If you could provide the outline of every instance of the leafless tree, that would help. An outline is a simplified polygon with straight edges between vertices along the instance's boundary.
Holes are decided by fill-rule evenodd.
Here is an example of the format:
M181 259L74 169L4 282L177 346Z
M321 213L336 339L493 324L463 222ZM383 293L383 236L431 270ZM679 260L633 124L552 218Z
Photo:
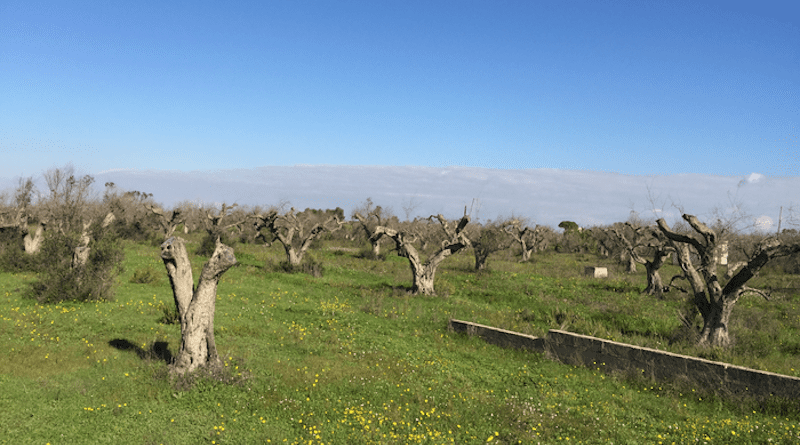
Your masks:
M472 247L475 258L475 271L485 270L488 257L492 254L509 248L514 241L511 235L505 228L509 225L509 221L501 220L496 222L488 221L487 223L479 225L471 225L467 231L469 240Z
M388 227L390 220L395 219L390 211L386 211L380 206L374 206L370 197L365 202L360 208L353 211L352 217L359 221L361 229L366 233L366 236L372 247L372 254L373 258L378 258L380 254L380 245L383 238L382 234L375 234L375 228L381 226ZM362 215L366 213L366 217Z
M629 222L622 225L622 227L612 226L611 230L623 244L631 261L644 265L647 273L647 286L643 292L648 295L654 295L661 298L665 288L659 272L665 261L674 250L669 244L662 232L651 226L639 227ZM652 255L652 259L646 259L647 254Z
M217 285L221 277L228 269L237 264L233 249L217 241L215 250L208 262L204 264L198 284L194 287L192 269L183 238L171 236L161 246L161 257L166 267L181 325L181 345L180 350L170 370L176 374L184 374L202 367L214 369L222 366L216 347L214 333L214 316Z
M150 234L158 229L153 216L162 217L151 210L155 207L158 212L164 213L155 204L152 199L153 194L136 191L122 191L112 182L106 182L102 202L109 213L114 215L115 225L119 232L121 237L142 237L138 239L146 239Z
M65 167L50 169L43 174L49 193L38 201L42 212L41 218L48 224L48 228L55 230L63 234L68 233L82 231L85 220L95 218L91 210L91 186L95 179L89 175L79 177L71 164Z
M441 243L441 247L425 261L421 259L420 254L414 244L419 238L418 234L406 231L401 231L382 226L376 227L375 232L389 237L394 241L399 255L409 260L413 278L412 293L416 294L435 295L434 280L437 268L446 258L471 245L464 230L471 218L465 214L457 224L448 221L441 214L428 217L429 221L437 219L446 237Z
M532 229L522 220L515 218L507 222L504 229L520 246L522 253L522 257L520 262L526 262L530 260L532 253L540 249L549 232L552 234L552 230L549 227L537 225Z
M663 218L657 221L658 227L675 248L681 268L692 289L694 303L703 318L703 325L700 335L699 344L706 346L715 346L728 347L731 342L728 330L730 315L735 304L745 292L754 292L766 297L764 292L748 287L747 283L770 259L800 253L800 242L785 243L776 237L764 238L758 245L753 255L741 269L725 284L721 283L717 273L719 257L716 252L719 240L718 234L693 215L684 214L683 218L695 232L694 236L682 234L670 228ZM694 265L692 254L697 255L700 264Z
M310 209L300 213L296 213L295 209L291 208L286 214L279 214L275 208L265 215L260 214L252 215L256 230L260 234L260 238L266 243L271 243L277 239L285 249L289 266L299 266L305 254L310 247L313 241L323 233L337 230L342 224L341 215L331 212L315 212ZM266 235L260 230L267 229Z
M165 240L172 237L178 225L184 223L185 217L178 207L171 211L165 211L160 207L153 204L146 204L145 206L150 212L156 216Z

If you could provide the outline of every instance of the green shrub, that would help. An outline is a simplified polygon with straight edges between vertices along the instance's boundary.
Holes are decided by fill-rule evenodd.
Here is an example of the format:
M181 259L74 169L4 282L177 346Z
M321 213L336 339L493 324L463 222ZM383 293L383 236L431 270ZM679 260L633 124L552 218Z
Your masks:
M152 284L158 282L161 275L154 268L150 267L142 268L136 270L133 275L128 282L139 284Z
M109 301L113 299L116 278L122 271L123 250L118 244L113 232L107 231L102 233L95 233L95 241L91 243L89 257L83 266L73 266L73 253L80 244L79 234L63 234L52 232L44 238L41 253L41 269L38 280L31 285L32 297L41 303L56 303L64 301Z
M40 255L36 254L29 254L24 251L24 247L20 230L15 227L10 227L0 230L0 270L8 272L37 271L39 267Z
M157 309L161 311L162 315L160 319L159 318L159 323L164 324L180 324L180 317L177 309L174 304L166 304L162 302L159 302Z
M211 256L216 248L216 244L217 234L212 234L208 233L202 239L199 246L195 252L196 255L207 257ZM222 243L232 247L236 239L229 233L221 233L219 235Z

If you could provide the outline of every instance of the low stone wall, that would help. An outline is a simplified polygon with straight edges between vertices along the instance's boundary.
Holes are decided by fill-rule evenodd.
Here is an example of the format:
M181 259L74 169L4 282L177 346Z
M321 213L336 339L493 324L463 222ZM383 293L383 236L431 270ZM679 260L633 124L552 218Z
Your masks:
M545 339L524 334L483 325L479 324L451 319L449 323L450 329L457 332L462 332L474 336L478 336L490 343L503 347L508 347L543 352L545 351Z
M479 336L488 342L505 347L512 347L542 352L564 363L608 371L642 374L660 380L680 380L706 388L713 388L718 392L757 397L777 396L785 398L800 398L800 378L751 369L658 350L631 345L558 330L550 330L545 339L459 320L450 320L450 328L455 331Z

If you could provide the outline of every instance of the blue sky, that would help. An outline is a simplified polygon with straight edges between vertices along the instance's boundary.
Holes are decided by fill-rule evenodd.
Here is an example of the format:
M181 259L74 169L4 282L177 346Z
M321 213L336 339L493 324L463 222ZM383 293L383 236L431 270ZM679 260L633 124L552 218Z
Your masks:
M634 175L693 173L719 175L800 175L798 132L800 93L800 13L785 4L767 2L515 1L462 1L52 2L6 0L0 7L0 149L3 153L0 177L30 176L69 162L88 174L115 169L163 169L187 171L305 164L366 165L466 166L509 169L547 168L615 172Z

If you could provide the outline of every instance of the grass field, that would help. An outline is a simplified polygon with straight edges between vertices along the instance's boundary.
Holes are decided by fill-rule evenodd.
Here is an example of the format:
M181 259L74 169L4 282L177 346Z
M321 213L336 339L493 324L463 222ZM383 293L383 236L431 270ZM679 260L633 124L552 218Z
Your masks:
M739 400L727 400L704 389L607 375L598 371L559 364L537 354L503 349L447 331L447 320L456 318L537 335L555 328L682 353L687 353L800 377L800 295L776 292L769 302L754 296L743 297L734 310L736 346L730 351L699 351L682 341L677 312L686 306L677 292L660 301L639 294L645 283L644 274L625 275L612 266L609 280L582 278L584 265L609 265L591 255L540 255L532 263L518 264L502 254L489 259L490 273L473 273L474 259L466 253L448 259L437 273L437 297L410 296L403 290L411 284L407 260L390 255L385 262L358 258L353 252L323 248L311 252L326 268L322 278L276 271L284 253L276 246L234 245L240 265L225 273L219 286L215 326L217 345L226 362L225 383L209 377L169 380L165 358L178 352L179 326L162 322L173 309L172 296L157 246L125 243L125 272L120 277L114 302L40 305L24 296L32 274L0 274L0 400L0 442L18 444L106 443L157 444L283 443L300 444L421 443L615 443L619 444L722 443L796 443L800 437L800 409L786 403L770 406ZM751 284L779 288L800 288L798 277L764 274ZM194 257L195 277L206 259ZM665 277L677 271L668 266Z

